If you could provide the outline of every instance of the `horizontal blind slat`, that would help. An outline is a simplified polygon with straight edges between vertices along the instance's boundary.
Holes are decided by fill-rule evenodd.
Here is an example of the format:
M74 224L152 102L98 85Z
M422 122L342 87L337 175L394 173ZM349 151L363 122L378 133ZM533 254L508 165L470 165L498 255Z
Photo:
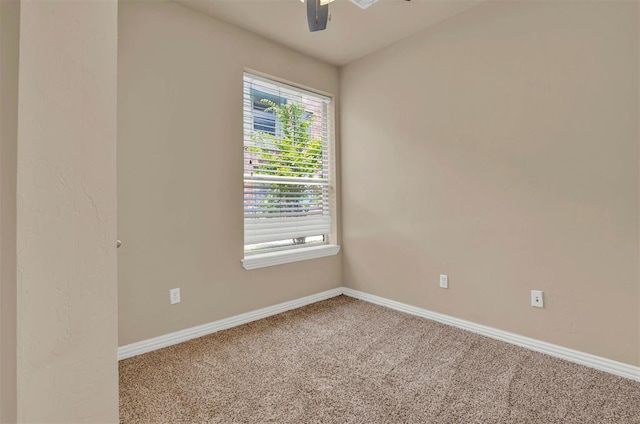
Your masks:
M318 217L290 217L250 220L245 220L245 244L253 244L319 235L330 234L331 220L329 216L320 216Z
M318 99L327 102L331 102L331 97L300 88L291 86L259 76L253 74L245 73L244 76L244 81L256 87L261 87L275 92L276 93L290 94L292 96L306 95L310 98Z

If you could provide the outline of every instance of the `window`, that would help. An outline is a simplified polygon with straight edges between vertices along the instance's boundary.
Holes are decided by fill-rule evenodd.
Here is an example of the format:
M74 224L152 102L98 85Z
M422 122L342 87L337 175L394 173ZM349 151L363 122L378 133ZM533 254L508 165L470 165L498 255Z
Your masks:
M286 103L286 99L266 92L257 90L254 87L251 92L251 97L253 112L252 111L253 123L252 127L254 131L267 133L275 136L277 133L277 122L274 110L270 106L265 100L280 105Z
M338 247L330 245L333 200L331 154L333 138L331 125L332 99L328 97L253 75L244 73L244 266L248 269L338 253Z

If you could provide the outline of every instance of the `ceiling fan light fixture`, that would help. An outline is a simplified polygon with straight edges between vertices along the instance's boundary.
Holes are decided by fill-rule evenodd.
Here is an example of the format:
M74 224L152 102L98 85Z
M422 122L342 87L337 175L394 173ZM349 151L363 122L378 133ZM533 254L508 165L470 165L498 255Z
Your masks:
M379 0L350 0L350 1L358 6L362 9L365 9L369 7L378 1Z

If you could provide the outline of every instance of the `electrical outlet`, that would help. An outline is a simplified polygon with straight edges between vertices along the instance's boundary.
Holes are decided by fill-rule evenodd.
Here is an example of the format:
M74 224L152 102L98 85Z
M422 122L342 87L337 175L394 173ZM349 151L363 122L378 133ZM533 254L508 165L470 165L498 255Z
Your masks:
M448 275L441 274L440 276L439 283L440 288L448 289Z
M170 303L172 304L176 304L181 302L180 288L170 289Z
M531 292L531 306L540 308L544 308L544 298L543 291L533 290Z

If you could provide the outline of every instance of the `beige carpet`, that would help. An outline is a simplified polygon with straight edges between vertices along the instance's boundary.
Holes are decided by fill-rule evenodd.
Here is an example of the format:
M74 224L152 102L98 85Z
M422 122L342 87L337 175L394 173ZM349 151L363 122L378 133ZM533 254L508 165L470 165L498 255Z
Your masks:
M267 423L581 423L640 423L640 384L457 329L346 297L342 296L320 303L120 362L120 413L122 423Z

